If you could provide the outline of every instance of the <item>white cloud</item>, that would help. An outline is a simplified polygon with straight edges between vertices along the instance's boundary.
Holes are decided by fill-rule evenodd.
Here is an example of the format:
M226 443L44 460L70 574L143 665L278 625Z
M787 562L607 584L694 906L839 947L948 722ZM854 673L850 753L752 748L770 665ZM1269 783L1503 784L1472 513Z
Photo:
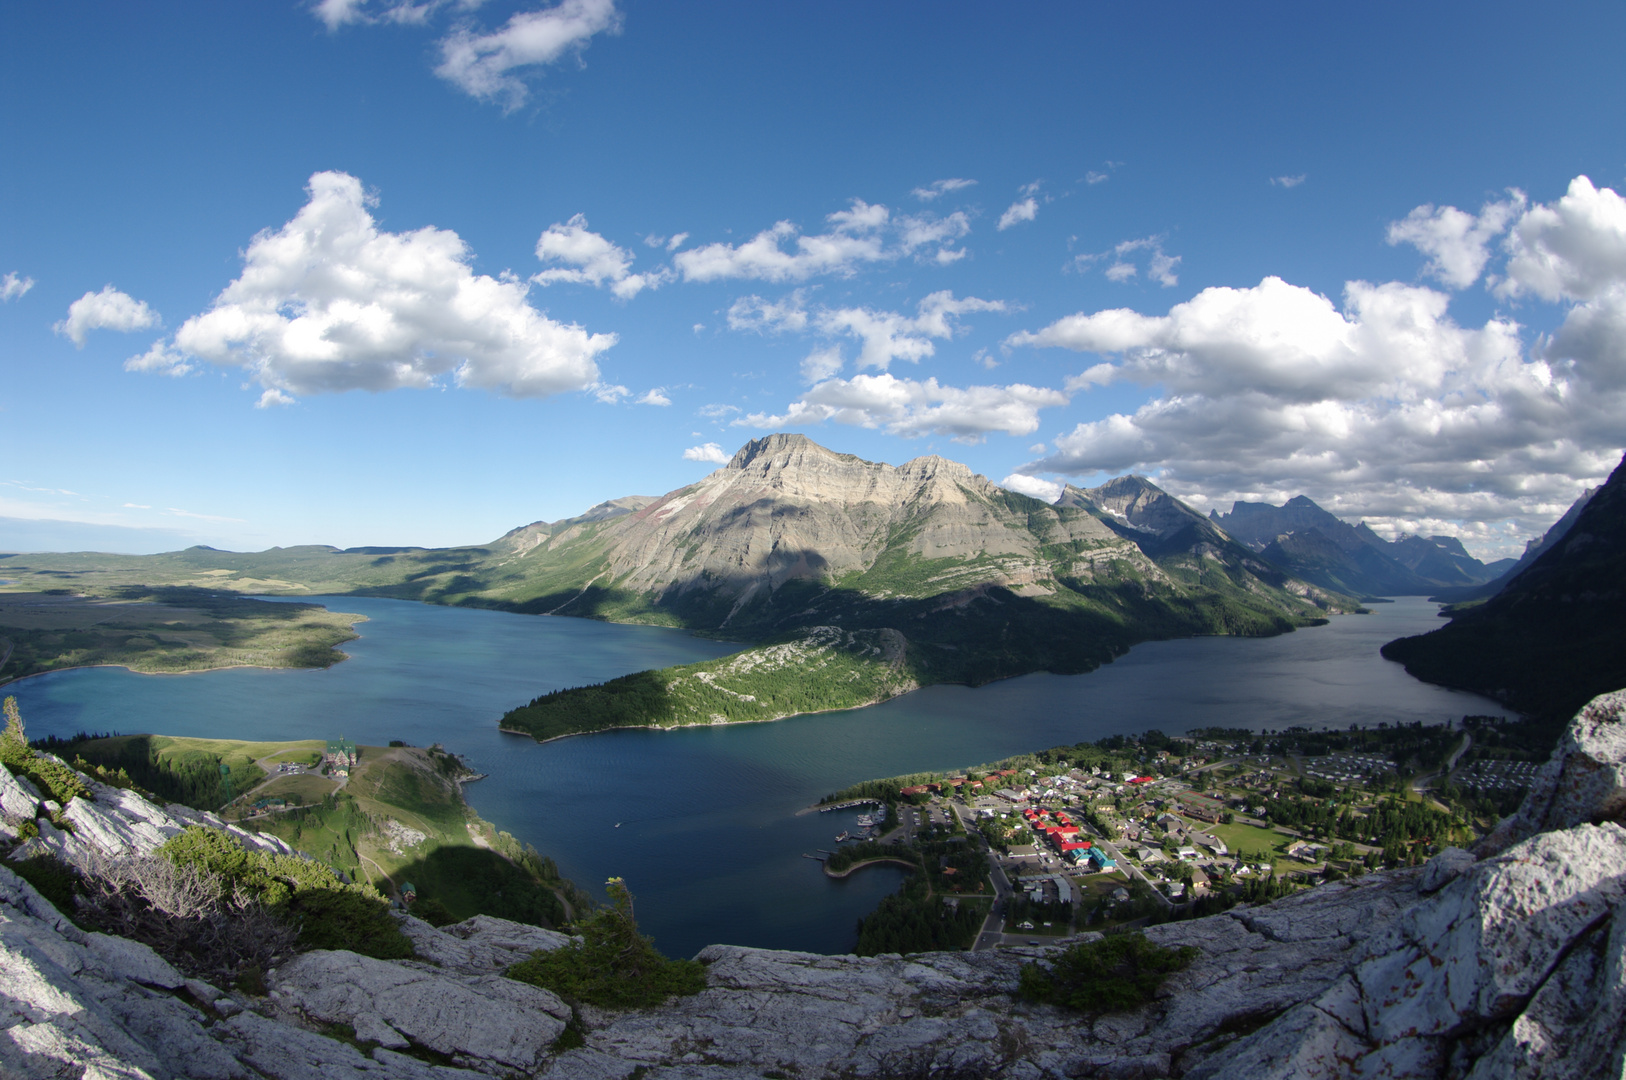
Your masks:
M725 465L732 459L718 443L709 442L702 445L691 447L684 450L682 454L682 459L687 460L711 463L721 465Z
M1224 507L1233 498L1274 500L1305 493L1332 510L1394 532L1417 524L1501 545L1509 529L1528 536L1545 529L1585 485L1597 483L1618 462L1624 442L1618 418L1626 413L1626 200L1581 178L1555 204L1531 206L1513 226L1501 294L1569 304L1559 332L1526 346L1518 324L1499 316L1476 328L1459 325L1448 315L1449 293L1404 283L1348 282L1341 305L1272 276L1251 288L1210 288L1158 317L1121 309L1069 316L1038 331L1013 334L1005 344L1063 347L1108 357L1067 382L1069 392L1120 379L1158 389L1136 410L1087 421L1054 442L1054 452L1019 469L1023 473L1154 472L1168 489ZM1441 276L1478 277L1477 252L1436 242ZM1465 227L1421 232L1426 240L1471 236L1480 219ZM1431 227L1442 218L1431 208L1409 220Z
M736 299L729 309L727 315L729 327L734 330L763 333L800 332L808 326L808 316L805 306L805 298L801 290L796 290L774 303L754 294Z
M21 277L15 272L8 272L0 280L0 302L7 302L20 297L29 291L35 285L35 280L31 277Z
M1064 484L1014 472L1000 481L1000 486L1040 500L1047 503L1054 503L1061 495L1064 489Z
M1074 257L1063 267L1063 271L1087 272L1098 263L1112 259L1102 272L1111 282L1122 283L1134 279L1140 274L1140 267L1133 259L1139 253L1144 253L1147 276L1165 287L1172 287L1178 283L1177 269L1182 260L1181 256L1169 256L1163 249L1164 235L1160 234L1151 237L1122 241L1107 251L1081 254Z
M1566 194L1553 204L1532 206L1515 224L1506 244L1509 255L1506 277L1496 289L1507 298L1531 295L1545 300L1573 302L1559 330L1542 348L1543 356L1572 370L1591 387L1618 391L1626 387L1626 200L1610 188L1597 189L1585 175L1573 179Z
M1038 201L1031 196L1014 203L1002 214L996 226L998 231L1003 231L1016 224L1035 220L1038 213Z
M813 386L780 415L758 413L733 420L733 425L769 428L821 423L827 420L868 428L883 428L890 433L908 437L930 434L948 435L964 443L978 443L990 432L1001 431L1013 435L1029 434L1039 426L1038 409L1066 404L1068 398L1058 391L1021 384L959 388L940 385L934 377L920 382L883 374L828 379Z
M676 251L688 238L690 234L687 232L679 232L671 237L665 244L666 250L670 252Z
M1087 172L1085 178L1085 182L1092 186L1106 181L1110 179L1110 174L1091 170Z
M295 399L282 391L275 388L267 388L262 393L254 407L261 409L295 404Z
M926 187L915 187L911 193L916 199L923 201L932 201L947 193L975 185L977 181L969 179L952 178L935 181Z
M741 411L737 406L714 403L702 407L697 410L698 414L708 419L719 420Z
M1450 287L1458 289L1466 288L1479 278L1490 256L1489 245L1526 206L1525 193L1513 189L1507 201L1486 203L1477 217L1451 206L1437 207L1427 204L1414 208L1405 219L1390 223L1386 239L1391 246L1407 242L1429 257L1425 272Z
M1618 290L1626 281L1626 200L1610 188L1597 189L1588 177L1580 176L1570 182L1566 195L1553 204L1533 206L1518 219L1508 240L1509 259L1506 278L1497 291L1511 298L1529 293L1549 301L1565 299L1591 301Z
M1105 272L1108 278L1115 281L1122 281L1134 276L1136 272L1135 266L1124 261L1125 257L1140 251L1146 251L1148 258L1148 276L1165 287L1172 287L1178 283L1178 277L1174 272L1182 260L1181 256L1168 256L1163 249L1163 234L1144 238L1119 242L1112 251L1118 260Z
M527 303L525 285L471 272L468 246L452 231L428 227L400 234L380 231L367 209L370 202L356 177L327 171L311 176L306 205L283 227L256 234L244 254L245 268L205 313L189 318L168 342L129 363L134 370L162 370L176 365L168 357L183 356L246 369L263 388L287 395L429 386L448 374L460 385L517 397L540 397L598 386L597 355L615 344L615 334L596 334L546 318Z
M1270 185L1277 186L1289 189L1296 187L1304 183L1307 178L1307 174L1302 174L1273 177L1269 179Z
M534 251L542 263L564 264L537 272L531 280L545 286L560 282L581 283L598 286L608 282L612 293L620 299L629 299L645 288L655 288L671 278L669 273L635 274L631 272L633 254L590 230L585 216L578 212L564 224L554 223L540 235Z
M823 234L806 235L791 221L781 221L739 245L717 242L678 253L673 261L686 282L704 282L737 278L800 282L816 275L850 276L866 265L885 264L910 255L952 263L964 254L947 246L970 232L969 218L960 211L942 218L929 213L894 217L886 206L853 199L849 208L826 216L831 228ZM929 257L923 250L935 246L939 249Z
M98 329L109 329L127 332L150 328L159 324L159 315L143 301L138 301L108 284L99 292L88 292L70 305L66 319L52 325L55 332L68 338L78 347L83 348L88 331Z
M894 312L855 308L824 310L817 319L819 330L831 335L846 334L857 338L862 342L857 362L859 369L874 367L886 370L892 360L901 359L913 362L934 354L935 347L931 339L950 339L956 331L957 316L970 312L1008 310L1004 301L988 301L973 297L955 299L951 290L942 290L929 295L918 303L916 316L910 317Z
M666 395L664 387L652 388L636 399L636 403L655 406L671 406L671 399Z
M966 255L965 249L953 249L949 245L971 232L969 218L961 211L940 218L929 214L900 217L897 222L903 252L913 252L921 248L940 245L931 259L941 265L957 261Z
M158 374L176 377L184 375L196 370L196 365L191 362L185 353L175 348L164 339L160 339L145 353L128 359L124 365L124 369L132 372Z
M800 368L803 379L810 384L823 381L837 374L843 369L845 362L839 345L816 350L802 360Z
M597 382L585 388L599 401L606 404L616 404L631 394L627 386Z
M478 99L504 98L509 109L522 105L527 95L527 85L512 72L524 68L550 64L570 52L584 49L597 33L618 33L622 21L613 0L563 0L553 7L514 14L500 30L480 35L467 27L459 28L440 43L442 60L435 73Z
M366 21L369 17L365 11L367 0L319 0L312 7L313 12L330 30L335 30L344 25Z

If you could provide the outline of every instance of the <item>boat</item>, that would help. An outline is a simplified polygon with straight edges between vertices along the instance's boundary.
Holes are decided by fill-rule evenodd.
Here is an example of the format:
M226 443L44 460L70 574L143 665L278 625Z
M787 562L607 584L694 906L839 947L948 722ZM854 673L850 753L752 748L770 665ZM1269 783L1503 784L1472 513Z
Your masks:
M843 831L835 837L835 842L839 843L847 840L851 838L849 832Z
M875 823L872 815L859 815L856 820L858 825L865 828L872 827Z

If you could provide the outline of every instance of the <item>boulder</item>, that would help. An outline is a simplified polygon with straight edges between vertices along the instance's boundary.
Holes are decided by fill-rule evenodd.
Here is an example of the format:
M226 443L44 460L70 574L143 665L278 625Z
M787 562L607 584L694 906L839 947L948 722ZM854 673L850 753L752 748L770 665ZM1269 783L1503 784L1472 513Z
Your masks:
M402 1046L413 1043L460 1060L491 1062L510 1069L533 1070L541 1065L571 1010L553 993L493 974L477 976L442 975L340 951L315 951L298 956L270 975L272 984L285 1002L316 1021L350 1025L361 1039L363 1029L381 1034L377 1042Z
M1565 829L1578 824L1626 819L1626 690L1596 696L1571 720L1549 760L1537 774L1519 811L1503 821L1475 848L1480 855L1493 854L1538 832Z

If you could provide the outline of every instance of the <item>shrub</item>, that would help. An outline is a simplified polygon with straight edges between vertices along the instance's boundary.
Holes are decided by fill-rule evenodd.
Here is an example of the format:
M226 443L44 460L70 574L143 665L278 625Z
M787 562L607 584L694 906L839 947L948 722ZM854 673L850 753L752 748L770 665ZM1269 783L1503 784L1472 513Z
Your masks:
M284 917L242 890L231 890L220 877L196 865L183 865L155 855L91 860L84 881L86 897L77 914L82 925L145 943L182 971L231 984L255 969L264 970L292 950L298 936L296 928Z
M246 850L221 831L193 826L161 847L157 853L179 866L194 866L218 878L222 892L241 893L297 925L301 944L308 948L346 949L381 959L411 957L413 948L389 913L386 900L369 884L345 884L329 866L293 856Z
M528 959L510 967L506 973L511 978L550 990L567 999L610 1008L634 1008L658 1005L672 994L691 995L705 989L704 966L693 960L668 960L655 949L650 938L639 933L633 916L633 898L621 878L611 878L607 884L612 903L581 918L576 925L582 940L550 951L536 950Z
M433 897L417 901L412 907L411 914L435 927L442 927L457 922L457 918L443 902L436 898Z
M1167 975L1185 968L1200 954L1192 947L1169 948L1157 945L1140 933L1112 935L1094 942L1075 944L1060 955L1048 971L1035 962L1022 968L1018 995L1026 1000L1059 1005L1093 1014L1133 1009L1151 1000Z
M54 758L41 755L30 747L15 697L9 696L4 699L3 710L6 726L0 734L0 763L17 775L27 776L48 798L64 806L75 797L89 798L89 790L71 768Z
M25 860L7 864L12 871L25 880L62 913L72 918L75 910L74 895L82 889L79 876L68 866L51 855L36 855Z

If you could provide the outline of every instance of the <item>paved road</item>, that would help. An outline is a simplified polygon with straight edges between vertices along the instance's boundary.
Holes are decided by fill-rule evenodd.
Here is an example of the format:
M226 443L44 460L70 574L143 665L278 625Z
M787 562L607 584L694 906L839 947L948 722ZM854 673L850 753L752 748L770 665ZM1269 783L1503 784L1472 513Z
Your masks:
M1435 777L1443 775L1448 776L1455 767L1458 760L1471 747L1471 734L1465 731L1462 741L1446 761L1441 772L1430 774L1416 778L1412 784L1412 789L1420 794L1426 791Z
M989 853L990 877L995 889L995 898L971 951L989 951L1004 942L1003 925L1004 917L1002 913L1006 902L1012 894L1013 890L1008 878L978 829L961 814L961 806L953 802L948 802L950 811L965 830L968 836L976 836L983 841L984 850Z

